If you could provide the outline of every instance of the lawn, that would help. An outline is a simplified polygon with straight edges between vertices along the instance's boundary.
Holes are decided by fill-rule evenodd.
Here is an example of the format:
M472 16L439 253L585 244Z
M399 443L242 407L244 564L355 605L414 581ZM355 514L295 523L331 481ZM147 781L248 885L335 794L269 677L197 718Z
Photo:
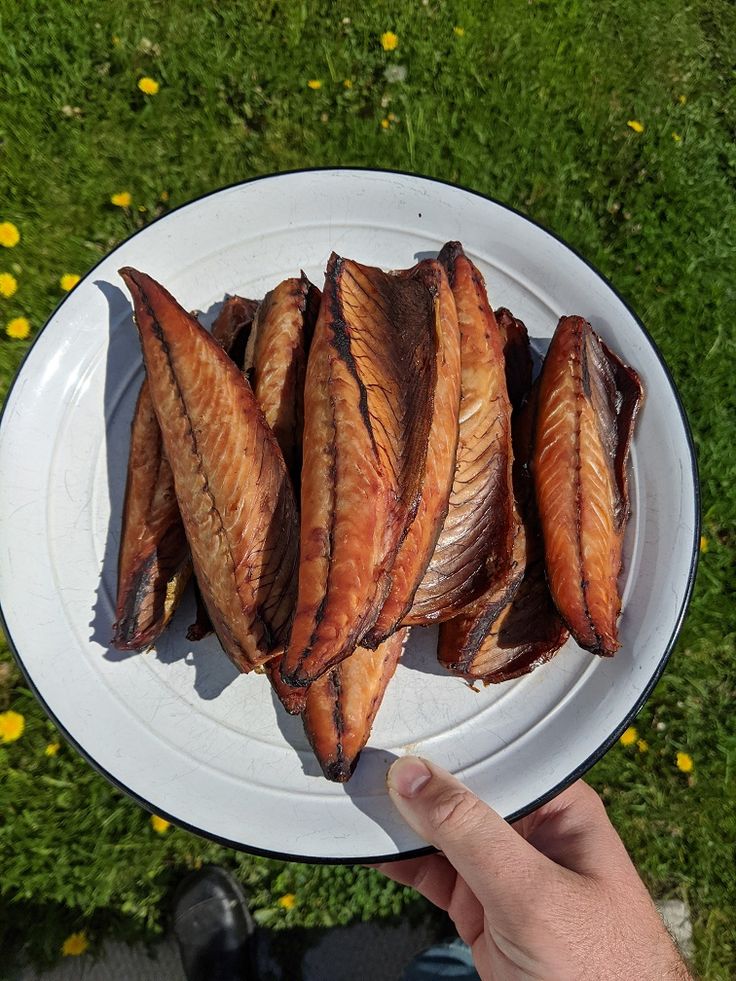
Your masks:
M0 220L19 229L19 242L0 223L0 388L5 392L29 342L6 336L6 324L36 333L62 297L61 276L81 275L130 232L174 206L228 182L289 168L351 164L412 170L460 183L510 204L551 228L591 260L630 302L656 339L676 379L693 428L701 472L704 534L695 597L671 664L636 722L639 741L614 747L590 774L654 896L686 898L694 918L696 969L704 979L736 977L736 874L733 863L736 669L733 610L736 498L734 481L736 200L736 8L727 0L520 0L354 4L281 1L192 5L181 0L110 2L47 0L22 5L0 0L0 174ZM26 719L21 738L0 745L0 948L12 954L26 944L39 956L54 959L68 933L84 930L94 945L107 935L152 936L163 926L167 894L183 869L210 860L232 865L251 887L260 920L274 926L326 924L401 913L412 897L367 870L289 865L239 855L177 829L154 830L149 815L106 783L54 731L3 648L0 658L0 713L10 709ZM692 756L691 773L676 768L678 751ZM394 31L398 45L384 52L380 35ZM138 89L142 76L160 84L155 94ZM129 193L129 206L114 205L112 195Z

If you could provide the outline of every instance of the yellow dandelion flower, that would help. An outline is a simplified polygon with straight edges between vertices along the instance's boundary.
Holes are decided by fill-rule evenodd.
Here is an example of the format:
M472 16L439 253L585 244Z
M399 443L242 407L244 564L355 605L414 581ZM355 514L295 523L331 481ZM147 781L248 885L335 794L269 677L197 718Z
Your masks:
M160 87L160 83L151 77L145 76L138 80L137 86L140 91L147 95L156 95L159 91Z
M694 763L692 758L687 752L678 752L676 755L676 765L679 770L684 773L690 773L694 767Z
M459 37L463 37L465 34L465 30L463 27L459 26L454 26L453 29L454 34Z
M66 273L61 276L59 281L61 289L66 292L68 292L75 287L80 280L80 275L70 273Z
M635 727L631 726L624 731L619 740L622 745L626 747L633 745L638 740L638 733Z
M389 120L387 118L383 118L380 123L381 127L385 130L389 129L390 124Z
M709 548L709 539L705 536L701 536L699 546L701 553L706 553Z
M291 909L295 906L296 902L296 898L294 894L285 894L277 900L278 905L284 909Z
M637 739L637 748L640 753L644 753L648 751L650 745L643 739Z
M681 105L685 105L687 101L687 97L685 94L681 94L678 96L678 100Z
M171 824L169 821L155 814L151 815L150 822L153 829L156 833L161 834L165 833L170 828Z
M673 130L672 135L673 140L677 143L681 142L682 138L682 136L678 133L674 131Z
M7 742L12 742L20 738L24 730L25 724L25 720L22 714L10 710L0 714L0 741L4 743Z
M78 956L82 954L88 949L89 943L85 931L81 931L71 934L64 942L61 951L63 956Z
M349 89L353 88L353 83L351 79L347 78L343 80L343 84L344 88Z
M0 245L7 248L11 248L16 246L20 240L20 233L18 229L11 221L0 222Z
M57 755L61 744L58 742L52 742L47 745L44 752L47 757L53 757Z
M11 273L0 273L0 295L7 299L11 297L17 292L17 280Z
M165 190L161 192L160 197L160 201L164 202L164 203L169 201L170 195L168 191Z
M113 193L110 198L110 202L115 206L122 208L129 208L132 202L132 195L126 191Z
M20 316L12 319L6 324L5 331L6 335L12 339L23 340L29 336L31 328L29 320L25 317Z
M322 85L322 81L318 79L310 79L307 83L308 87L313 90L317 90L321 89Z
M635 120L628 120L626 125L638 134L642 133L645 128L643 124L639 121Z
M397 48L399 41L398 37L393 31L387 31L381 35L380 41L384 51L392 51Z

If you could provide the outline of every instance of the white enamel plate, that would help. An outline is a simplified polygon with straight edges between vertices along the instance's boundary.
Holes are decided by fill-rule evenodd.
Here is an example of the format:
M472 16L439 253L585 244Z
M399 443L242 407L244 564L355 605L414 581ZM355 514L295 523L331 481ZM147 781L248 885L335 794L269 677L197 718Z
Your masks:
M593 764L632 719L664 668L691 594L699 531L697 481L689 430L671 379L644 327L601 276L557 238L513 211L459 187L400 173L329 169L277 175L231 187L186 205L134 235L100 263L58 308L33 346L11 390L0 426L0 595L6 633L31 684L52 718L93 765L148 808L208 837L255 852L303 860L348 861L413 854L425 846L398 818L385 792L385 770L396 754L419 753L450 769L505 816L518 816L543 802ZM322 778L297 718L288 717L275 702L265 676L239 676L213 638L191 645L184 637L194 606L189 596L155 651L130 656L109 648L130 422L143 371L130 303L116 270L130 264L160 280L187 309L213 312L227 292L256 298L301 268L320 286L330 251L385 268L405 268L458 238L486 277L491 303L508 307L526 323L537 349L544 350L561 314L581 314L640 375L647 391L632 449L632 516L626 537L620 653L602 660L569 643L555 659L527 677L476 692L435 664L436 633L417 629L389 688L353 780L343 787Z

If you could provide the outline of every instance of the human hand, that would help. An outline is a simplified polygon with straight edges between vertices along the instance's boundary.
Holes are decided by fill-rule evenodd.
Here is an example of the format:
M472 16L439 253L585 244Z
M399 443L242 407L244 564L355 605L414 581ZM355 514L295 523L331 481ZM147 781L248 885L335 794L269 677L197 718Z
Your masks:
M512 827L452 776L431 762L404 756L391 765L387 779L391 800L415 832L443 853L375 866L391 879L412 887L450 915L461 938L470 946L478 973L484 981L556 981L619 981L688 981L692 977L682 961L597 794L581 780Z

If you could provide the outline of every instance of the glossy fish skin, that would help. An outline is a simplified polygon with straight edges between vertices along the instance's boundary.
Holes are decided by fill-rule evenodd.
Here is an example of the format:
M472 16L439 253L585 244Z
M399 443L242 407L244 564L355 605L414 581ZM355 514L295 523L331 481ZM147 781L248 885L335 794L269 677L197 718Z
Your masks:
M355 652L312 684L308 691L303 717L305 730L325 776L331 781L346 782L352 776L360 754L367 742L385 691L394 673L407 639L408 629L402 629L393 634L374 650L359 646Z
M295 487L299 488L304 411L304 386L308 352L320 303L320 292L303 274L298 278L287 279L267 294L258 308L253 329L254 340L249 353L252 386L261 409L279 444Z
M551 659L567 639L568 632L551 599L545 576L544 551L534 495L533 483L529 470L536 406L536 386L521 410L514 413L513 421L514 477L515 502L522 522L514 543L511 579L506 588L487 594L440 628L438 656L445 667L468 678L497 683L523 675Z
M554 603L580 646L602 656L612 656L619 647L617 625L620 609L618 578L621 570L624 529L629 512L626 471L629 443L643 390L636 374L611 355L584 318L573 316L561 318L544 362L540 382L532 469L544 540L547 576Z
M149 647L166 627L190 578L192 569L189 549L175 496L173 476L164 452L160 430L151 399L148 383L143 381L133 418L118 564L118 587L112 643L118 650L135 651Z
M435 299L435 316L436 382L432 396L430 431L418 508L401 544L391 571L391 588L373 628L363 640L365 646L373 647L390 636L410 610L417 590L431 560L447 516L455 473L459 431L460 392L461 382L460 337L455 301L442 265L437 261L425 260L408 273L414 275L421 271L426 274L428 285Z
M152 400L162 433L164 449L172 465L177 499L192 554L195 574L222 647L241 671L249 671L282 649L288 635L294 601L294 584L298 553L296 504L281 453L246 380L212 337L159 284L144 274L127 267L120 272L132 295Z
M445 268L455 299L460 330L462 376L459 438L455 476L447 515L429 566L414 598L412 609L402 622L413 625L426 624L448 620L489 587L503 587L509 572L516 524L513 506L511 432L511 405L508 398L502 336L487 298L484 279L457 242L449 242L443 248L438 258Z
M434 387L434 299L422 275L397 276L332 255L328 264L322 301L307 365L301 501L299 595L291 638L281 669L283 681L292 686L306 686L350 654L373 625L391 585L390 573L402 536L418 505L430 423L430 394Z

